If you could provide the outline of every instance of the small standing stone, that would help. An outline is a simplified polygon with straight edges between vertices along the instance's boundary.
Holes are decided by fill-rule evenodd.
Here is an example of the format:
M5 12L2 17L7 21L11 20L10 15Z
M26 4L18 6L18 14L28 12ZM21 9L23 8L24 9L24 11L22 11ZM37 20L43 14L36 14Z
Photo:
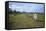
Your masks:
M33 14L33 19L35 20L39 19L38 18L37 14Z

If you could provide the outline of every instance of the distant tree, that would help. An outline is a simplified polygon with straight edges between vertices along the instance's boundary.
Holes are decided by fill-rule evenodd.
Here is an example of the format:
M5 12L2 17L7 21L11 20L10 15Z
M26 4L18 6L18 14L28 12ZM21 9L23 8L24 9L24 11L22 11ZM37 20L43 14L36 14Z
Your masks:
M17 11L17 13L20 13L20 11Z
M8 12L10 13L8 14L12 14L13 13L12 9L9 8Z
M24 10L23 13L26 13Z
M16 13L16 10L14 10L14 13Z

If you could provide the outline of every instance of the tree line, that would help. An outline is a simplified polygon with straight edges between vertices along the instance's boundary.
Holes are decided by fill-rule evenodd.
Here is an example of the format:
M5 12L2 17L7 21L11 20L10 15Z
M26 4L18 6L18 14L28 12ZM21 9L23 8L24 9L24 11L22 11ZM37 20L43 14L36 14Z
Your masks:
M13 10L9 8L8 13L11 14L17 14L22 12L14 10Z

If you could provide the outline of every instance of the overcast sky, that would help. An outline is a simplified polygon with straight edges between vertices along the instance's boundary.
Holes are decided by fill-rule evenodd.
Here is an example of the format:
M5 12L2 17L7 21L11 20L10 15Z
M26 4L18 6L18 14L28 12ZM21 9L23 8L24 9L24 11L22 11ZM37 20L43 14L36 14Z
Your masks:
M42 4L38 4L26 3L19 3L13 2L9 2L9 8L12 8L10 9L22 12L24 11L25 12L44 12L44 5Z

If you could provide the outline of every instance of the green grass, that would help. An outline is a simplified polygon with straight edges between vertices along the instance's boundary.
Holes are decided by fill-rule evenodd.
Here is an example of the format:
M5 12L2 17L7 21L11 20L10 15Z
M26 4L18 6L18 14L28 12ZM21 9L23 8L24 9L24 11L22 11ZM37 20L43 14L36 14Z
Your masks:
M34 14L18 14L20 15L13 16L9 15L9 26L11 29L14 28L12 29L17 28L23 28L34 27L44 27L44 15L38 15L38 20L37 21L33 21L35 20L31 17L34 17L32 15Z

